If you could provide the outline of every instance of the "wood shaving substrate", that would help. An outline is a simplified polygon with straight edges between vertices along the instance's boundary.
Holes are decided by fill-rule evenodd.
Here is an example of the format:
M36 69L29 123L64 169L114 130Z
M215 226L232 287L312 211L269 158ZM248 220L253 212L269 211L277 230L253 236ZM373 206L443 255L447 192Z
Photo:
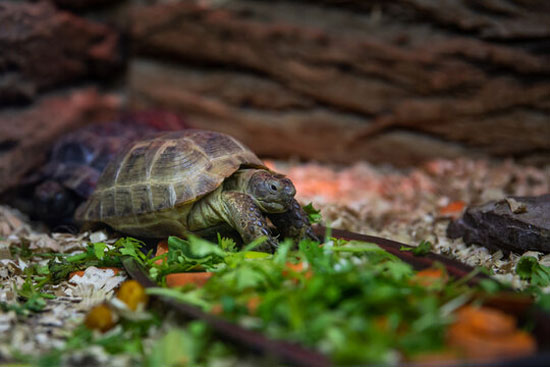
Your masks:
M61 348L74 327L82 323L85 312L94 305L112 297L114 291L126 277L123 273L116 276L112 270L101 270L90 266L81 277L74 276L70 281L64 281L54 286L46 285L43 291L57 297L53 299L48 299L44 310L24 316L18 316L15 311L0 311L0 362L10 360L16 355L28 356L39 355L54 348ZM0 206L0 302L7 304L15 304L18 300L16 289L21 288L26 278L24 271L27 267L35 264L46 265L50 258L35 256L25 259L11 255L10 246L20 246L25 243L33 253L44 253L49 252L73 254L82 252L88 242L104 241L109 244L116 240L109 238L102 232L76 234L58 233L48 234L36 231L30 226L28 220L18 212L5 206ZM95 363L109 357L97 350ZM88 358L91 353L86 353L84 358ZM70 357L79 359L78 354Z
M522 254L514 253L505 256L501 251L490 251L484 247L475 245L466 246L462 239L452 240L446 236L446 228L450 221L462 215L462 210L452 211L453 203L463 203L467 206L503 199L508 196L522 196L541 195L550 192L550 165L540 168L515 163L511 160L501 161L460 159L456 160L434 160L415 168L401 169L385 166L376 166L362 162L349 166L341 167L310 163L304 164L269 161L268 166L288 176L296 186L298 200L302 203L311 203L320 210L325 224L335 228L387 238L415 246L425 239L433 243L433 251L461 261L472 266L483 266L494 270L495 278L518 289L527 285L515 273L515 266L522 255L534 256L544 265L550 265L550 255L531 251Z
M412 245L428 239L434 246L434 251L458 259L472 266L481 265L493 269L496 278L518 288L526 286L514 273L515 266L521 254L504 255L500 250L492 253L482 246L467 246L460 240L449 240L445 234L447 223L462 213L446 211L450 203L459 201L470 205L503 198L509 195L538 195L550 192L550 165L544 168L531 167L508 161L464 160L436 160L415 168L401 169L384 166L376 166L363 162L344 167L310 163L304 164L275 161L266 162L269 166L291 178L297 189L297 199L303 204L311 203L321 210L324 224L341 229L388 238ZM6 312L0 311L0 361L11 359L14 352L26 355L38 355L53 348L62 346L73 328L81 323L86 310L112 296L114 290L125 278L124 272L117 275L89 267L84 277L63 282L44 291L58 296L48 301L44 311L21 318L12 311ZM17 300L16 287L20 287L25 280L24 269L31 264L44 264L49 260L38 256L26 261L12 256L8 247L28 243L32 252L76 253L83 250L87 243L101 241L113 243L115 239L108 238L103 232L77 234L59 233L48 234L34 229L23 215L8 207L0 206L0 302L11 303ZM94 354L95 362L101 364L109 357L109 364L132 365L130 360L116 361L98 350L83 354L84 359ZM543 264L550 265L550 256L530 251Z

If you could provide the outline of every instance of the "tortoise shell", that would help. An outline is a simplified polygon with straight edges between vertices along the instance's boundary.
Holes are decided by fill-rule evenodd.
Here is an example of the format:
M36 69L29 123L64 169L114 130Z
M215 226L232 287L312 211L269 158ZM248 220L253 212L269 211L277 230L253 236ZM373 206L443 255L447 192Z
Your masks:
M157 135L129 144L108 164L98 182L96 189L88 201L77 211L76 220L83 222L120 222L120 218L145 216L149 214L193 203L220 186L224 180L242 167L250 167L267 169L259 158L239 141L225 134L209 131L189 129L181 131Z

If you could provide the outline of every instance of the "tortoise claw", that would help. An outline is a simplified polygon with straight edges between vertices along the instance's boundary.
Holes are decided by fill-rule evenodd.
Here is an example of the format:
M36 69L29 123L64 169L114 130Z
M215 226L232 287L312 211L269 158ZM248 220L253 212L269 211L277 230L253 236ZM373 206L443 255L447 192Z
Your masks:
M307 231L306 229L305 237L317 242L322 242L317 235L316 235L311 227L308 227Z
M278 242L272 238L269 238L261 244L255 248L256 251L260 251L264 252L273 253L277 250L278 246Z

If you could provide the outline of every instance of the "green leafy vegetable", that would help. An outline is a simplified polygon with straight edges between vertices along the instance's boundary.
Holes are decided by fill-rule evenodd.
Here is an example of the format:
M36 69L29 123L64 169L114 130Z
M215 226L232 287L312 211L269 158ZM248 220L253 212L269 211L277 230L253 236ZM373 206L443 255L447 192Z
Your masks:
M540 264L536 258L531 256L524 256L520 258L516 267L516 272L520 277L521 279L528 280L532 286L536 286L545 287L550 285L550 267L546 266Z
M90 266L107 267L122 267L121 260L123 256L130 256L140 263L144 265L149 262L149 254L145 254L140 250L144 244L141 241L129 237L120 239L111 246L107 246L105 243L101 242L88 245L84 252L69 256L62 254L52 254L53 259L48 262L49 282L56 283L66 279L71 272L82 270Z
M102 260L105 254L105 250L107 246L104 242L93 243L94 253L95 255L98 260Z
M230 252L233 252L237 250L237 245L235 241L233 239L229 238L225 238L221 237L220 233L217 234L218 244L222 250Z
M303 239L297 246L292 240L284 240L273 255L253 250L266 238L261 238L239 249L235 240L218 236L216 244L194 236L183 239L171 236L168 240L168 253L154 258L143 252L143 244L134 238L122 238L111 246L102 242L88 245L84 251L75 255L41 254L52 259L47 266L34 265L26 269L27 280L17 291L22 303L10 305L0 304L0 309L25 314L42 310L50 296L43 291L43 285L66 279L70 272L92 266L121 266L122 256L130 256L148 269L151 276L163 286L167 274L178 272L210 271L215 273L203 287L183 287L179 289L160 287L146 290L148 294L169 297L194 305L208 312L215 312L228 319L274 338L292 341L322 351L338 364L396 364L398 355L410 357L418 353L436 351L444 348L446 327L452 320L452 313L459 307L470 301L475 291L467 283L480 269L459 280L446 280L436 287L427 287L415 282L415 272L411 266L372 243L332 239L328 230L325 244ZM93 333L83 327L77 328L67 341L66 346L43 357L36 364L59 365L64 354L94 345L111 354L126 353L145 366L170 365L206 365L218 356L228 354L228 348L212 339L208 329L203 323L191 323L188 328L165 328L153 343L142 340L161 328L161 318L156 315L150 319L139 321L123 320L120 326L103 335ZM550 268L540 265L535 258L523 257L515 270L521 277L538 286L550 286ZM423 241L415 248L401 248L419 257L432 250L431 242ZM487 279L481 281L477 289L492 294L500 289L498 283ZM312 222L318 222L321 214L309 204L305 209ZM550 308L550 297L539 292L539 306ZM23 248L17 253L33 257Z
M537 305L543 310L547 312L550 312L550 294L540 292L539 296L537 298Z
M423 241L416 247L409 247L401 246L400 250L403 251L410 251L416 256L422 256L426 255L430 253L432 249L432 245L431 242L427 241Z
M480 287L487 293L490 294L495 293L503 288L502 287L498 282L497 282L491 279L482 279L479 283Z
M246 256L246 248L240 252L220 252L200 243L201 251L190 252L201 256L190 256L183 249L175 250L187 255L180 258L169 256L166 269L200 264L214 269L215 273L202 288L180 289L156 289L149 292L189 302L208 311L215 309L222 310L224 316L275 338L295 341L307 346L320 348L338 363L394 363L395 349L406 355L435 350L443 347L446 325L451 321L450 312L469 300L472 294L465 283L447 283L444 291L418 285L411 281L415 273L412 267L374 244L357 241L333 241L323 246L311 240L302 240L296 250L292 241L284 241L272 256ZM193 240L174 240L187 249ZM444 314L440 308L444 306L449 310ZM423 251L431 245L421 244ZM258 306L250 306L251 302Z
M43 278L35 284L32 276L28 276L23 284L19 288L15 288L18 296L25 302L21 303L12 303L10 304L2 302L0 304L0 310L7 311L13 310L20 315L27 315L31 312L38 312L43 310L46 305L46 299L52 299L56 297L53 295L41 292L41 290L47 278Z
M315 209L312 204L311 202L303 207L304 210L308 216L309 221L313 224L316 223L320 223L322 218L320 212L320 210Z

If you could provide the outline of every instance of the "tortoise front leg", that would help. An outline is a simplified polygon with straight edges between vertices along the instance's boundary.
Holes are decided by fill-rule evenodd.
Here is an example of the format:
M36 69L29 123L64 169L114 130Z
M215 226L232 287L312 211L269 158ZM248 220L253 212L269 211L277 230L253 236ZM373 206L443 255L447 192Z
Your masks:
M229 191L222 194L222 199L227 209L231 227L238 231L245 243L249 243L262 236L267 236L267 240L255 249L262 251L273 252L278 246L269 229L266 219L260 210L251 198L247 194Z
M319 242L318 238L314 233L306 213L295 199L293 199L290 206L289 210L283 213L279 213L269 214L269 217L272 222L277 228L282 238L292 238L297 243L304 238L308 238Z

